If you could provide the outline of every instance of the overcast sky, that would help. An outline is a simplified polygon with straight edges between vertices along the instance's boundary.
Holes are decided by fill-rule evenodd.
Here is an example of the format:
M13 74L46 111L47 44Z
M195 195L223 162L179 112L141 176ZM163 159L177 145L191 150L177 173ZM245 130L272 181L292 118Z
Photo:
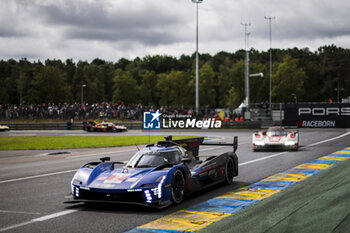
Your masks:
M0 0L0 59L19 59L25 57L32 60L58 59L91 60L98 58L114 62L118 61L122 57L130 59L156 54L176 56L192 54L195 50L195 22L196 5L189 0L45 0ZM341 47L350 48L350 19L349 15L350 5L350 0L217 0L204 0L199 6L199 52L214 54L220 51L233 52L244 48L244 28L241 23L251 23L248 28L250 33L249 46L259 50L267 50L269 46L269 23L263 16L272 16L277 18L272 21L272 48L308 47L314 51L320 46L334 44Z

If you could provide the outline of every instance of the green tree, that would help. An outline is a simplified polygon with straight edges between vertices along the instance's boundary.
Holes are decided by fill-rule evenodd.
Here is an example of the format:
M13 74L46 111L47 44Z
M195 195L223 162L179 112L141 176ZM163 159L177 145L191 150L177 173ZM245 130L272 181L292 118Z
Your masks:
M240 98L239 93L234 86L232 86L227 95L226 102L224 106L229 108L234 109L238 107L242 101L241 96Z
M105 100L105 75L104 70L101 65L97 65L93 63L84 67L83 73L83 78L86 82L87 87L84 90L84 97L88 103L94 103L101 102Z
M59 59L31 62L24 58L18 61L11 59L5 61L0 59L0 103L5 104L18 104L22 101L26 103L39 103L56 101L81 102L81 85L88 84L84 89L84 100L90 103L113 101L116 93L129 92L120 89L116 90L115 79L117 69L121 69L128 78L126 83L137 84L132 87L133 93L128 101L134 103L140 101L144 104L163 105L167 104L193 106L195 101L195 80L194 76L195 64L195 53L190 55L182 55L178 58L164 55L155 55L129 60L122 58L116 63L109 62L96 58L91 62L83 61L73 62L72 58L63 62ZM311 51L307 48L273 49L273 102L285 101L290 102L294 100L290 93L297 93L298 101L317 102L326 101L330 98L336 101L338 94L336 90L340 88L339 99L350 96L350 50L332 45L321 46L317 51ZM200 102L201 106L209 104L213 107L221 107L232 106L243 101L245 96L244 81L244 64L245 50L239 50L231 53L222 51L213 56L209 54L199 54L199 68ZM250 77L250 103L267 101L269 97L269 51L261 51L250 49L250 73L264 72L264 77Z
M113 64L104 61L99 59L95 59L90 65L86 62L78 62L76 70L73 77L72 87L75 101L80 102L81 96L81 86L84 84L88 85L84 89L84 99L89 103L93 103L107 101L112 101L114 70Z
M157 105L158 101L157 96L157 87L158 77L154 71L151 71L147 70L143 72L140 75L142 79L140 87L139 86L140 92L140 97L142 101L143 104L148 105Z
M71 89L73 97L75 102L80 102L81 100L81 87L83 84L87 84L88 80L88 79L85 74L85 70L86 68L89 64L86 62L79 61L76 66L76 69L73 78ZM84 96L87 96L87 88L88 87L84 88Z
M6 81L4 80L0 80L0 104L3 104L10 103L10 99L8 94L7 92L6 85Z
M201 106L208 105L212 107L216 107L216 100L215 102L216 95L216 91L215 89L217 84L215 81L216 75L212 68L209 61L200 68L199 73L199 101Z
M236 107L243 101L245 97L244 74L244 60L241 60L228 67L226 66L221 66L220 69L218 81L219 85L219 91L220 95L219 100L220 106L224 107L228 107L226 103L231 103L231 106ZM234 96L235 100L233 102L229 99ZM235 103L238 102L237 106L233 106L232 103Z
M18 94L16 80L19 76L20 68L20 66L16 60L10 59L7 63L3 68L3 72L0 76L3 81L4 86L5 88L4 89L6 93L1 96L5 97L8 101L3 103L9 103L18 104L20 99Z
M116 69L116 74L113 80L114 84L113 88L114 90L113 97L113 101L116 102L119 100L123 101L124 103L129 104L137 103L138 101L136 97L137 97L137 84L136 82L129 71L124 71L120 69Z
M350 70L350 50L337 47L334 45L320 47L318 51L321 62L320 63L320 75L322 86L320 92L323 94L324 98L323 100L326 101L330 98L336 101L338 97L338 93L337 89L341 90L339 93L339 98L341 101L341 96L346 97L350 95L350 80L349 76Z
M190 84L191 76L186 73L182 71L172 71L168 74L160 74L158 79L157 88L159 91L159 98L160 96L159 104L163 106L168 105L177 107L182 105L187 106L193 105L194 101L194 91Z
M67 85L66 80L64 74L61 69L50 65L41 68L38 73L35 74L33 82L33 88L32 92L34 92L34 97L31 101L38 103L42 103L49 102L53 103L66 102L71 102L72 100L69 86Z
M279 64L275 72L272 77L272 94L273 102L294 102L294 98L292 95L292 93L296 94L298 98L304 94L304 90L303 88L304 82L307 78L305 73L298 65L298 60L293 58L287 54L281 63ZM302 100L299 98L300 102Z
M150 71L154 71L156 73L166 73L177 68L177 62L176 58L164 55L156 55L150 56L148 55L143 58L138 65L141 69Z
M19 76L16 80L17 88L18 93L20 97L20 101L19 101L22 105L23 101L23 97L25 94L27 88L26 88L28 85L28 80L25 73L21 71L19 72Z
M251 77L249 78L250 88L250 103L255 103L268 102L269 100L269 67L270 66L261 64L262 63L251 62L250 65L250 74L263 73L263 77L257 76L259 77Z

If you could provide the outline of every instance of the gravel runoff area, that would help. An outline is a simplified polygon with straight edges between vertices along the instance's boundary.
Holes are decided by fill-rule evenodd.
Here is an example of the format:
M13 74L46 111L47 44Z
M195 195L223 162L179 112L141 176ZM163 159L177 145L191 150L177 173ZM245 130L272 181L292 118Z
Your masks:
M202 233L218 232L225 233L237 232L254 233L259 233L264 232L268 233L291 232L337 232L341 233L345 232L349 232L350 226L350 158L313 176L285 190L246 208L236 213L197 232Z

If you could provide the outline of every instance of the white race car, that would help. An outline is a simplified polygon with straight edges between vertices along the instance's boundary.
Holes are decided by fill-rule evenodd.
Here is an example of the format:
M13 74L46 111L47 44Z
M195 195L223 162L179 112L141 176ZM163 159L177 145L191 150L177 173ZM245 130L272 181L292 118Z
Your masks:
M0 131L9 131L10 129L8 126L4 125L0 125Z
M254 151L263 150L275 149L284 150L298 150L299 144L299 135L298 131L286 131L283 127L275 126L276 127L271 127L267 130L255 132L252 136L253 149Z

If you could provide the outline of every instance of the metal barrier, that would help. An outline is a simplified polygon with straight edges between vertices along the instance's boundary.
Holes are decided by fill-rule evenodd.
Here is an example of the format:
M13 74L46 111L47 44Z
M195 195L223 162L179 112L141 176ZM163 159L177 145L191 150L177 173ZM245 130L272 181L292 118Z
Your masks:
M70 130L68 129L75 130L82 130L83 126L82 122L72 122L74 123L68 122L33 122L29 123L1 123L8 126L9 126L11 130ZM248 121L238 122L232 121L230 122L222 122L222 129L254 129L263 127L267 125L275 125L280 122L262 121ZM124 123L115 123L118 124L124 125L130 130L136 129L141 130L142 128L142 122L126 122Z
M9 126L10 130L82 130L83 126L82 122L72 122L74 123L68 122L31 122L29 123L1 123L8 126ZM124 125L129 129L141 129L143 123L139 122L127 122L125 123L118 123Z

